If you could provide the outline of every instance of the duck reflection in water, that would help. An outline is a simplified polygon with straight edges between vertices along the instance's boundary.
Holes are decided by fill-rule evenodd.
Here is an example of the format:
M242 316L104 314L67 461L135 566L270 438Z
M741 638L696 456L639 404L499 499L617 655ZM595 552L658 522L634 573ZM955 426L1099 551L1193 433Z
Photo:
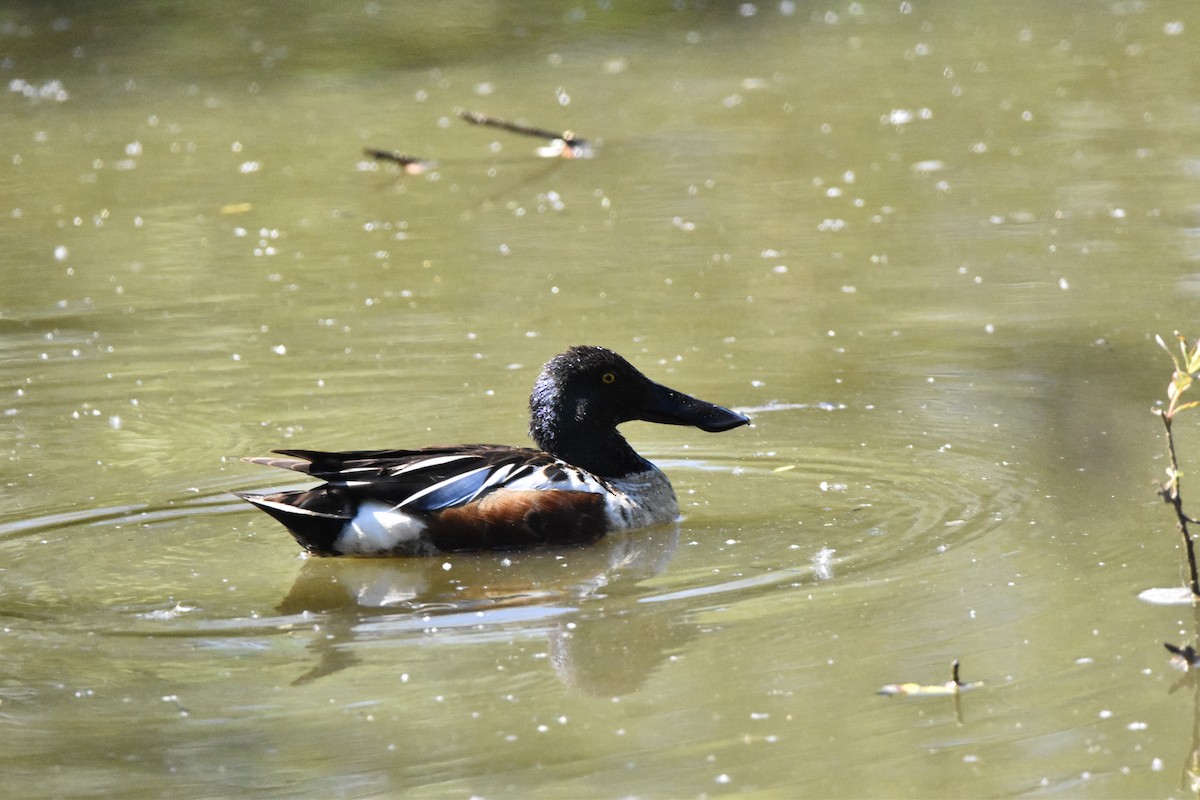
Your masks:
M317 663L293 683L303 684L362 663L359 653L366 642L394 642L399 647L409 645L413 636L427 636L435 627L445 646L477 644L502 629L508 636L546 640L554 670L563 683L587 694L615 696L635 691L661 662L695 634L693 627L676 621L677 608L672 604L638 604L641 582L664 571L676 549L680 528L673 524L609 537L590 547L539 549L503 554L457 554L440 558L408 559L306 559L294 584L277 609L284 616L304 615L306 621L293 625L297 633L317 625L308 648L317 655Z

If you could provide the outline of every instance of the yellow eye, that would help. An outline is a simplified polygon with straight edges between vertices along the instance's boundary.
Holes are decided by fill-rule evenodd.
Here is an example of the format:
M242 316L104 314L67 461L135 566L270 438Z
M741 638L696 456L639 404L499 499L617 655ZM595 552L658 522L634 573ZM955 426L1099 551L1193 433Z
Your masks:
M611 384L616 381L616 377L614 373L610 372L607 372L603 374L601 379L604 384Z

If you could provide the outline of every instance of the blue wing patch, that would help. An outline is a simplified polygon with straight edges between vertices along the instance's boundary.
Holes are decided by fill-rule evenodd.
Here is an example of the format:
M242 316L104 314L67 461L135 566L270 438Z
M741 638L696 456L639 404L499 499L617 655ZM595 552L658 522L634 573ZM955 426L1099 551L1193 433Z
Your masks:
M399 504L399 508L426 511L435 511L468 502L487 484L493 470L490 466L485 466L442 481L410 496Z

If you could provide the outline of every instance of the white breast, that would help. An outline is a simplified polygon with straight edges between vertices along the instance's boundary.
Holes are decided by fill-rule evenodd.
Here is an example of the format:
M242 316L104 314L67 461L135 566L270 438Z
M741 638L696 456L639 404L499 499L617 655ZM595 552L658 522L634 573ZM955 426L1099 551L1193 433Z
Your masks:
M679 515L678 503L674 492L666 476L655 467L647 471L622 478L610 480L607 509L611 528L615 530L631 530L675 521Z

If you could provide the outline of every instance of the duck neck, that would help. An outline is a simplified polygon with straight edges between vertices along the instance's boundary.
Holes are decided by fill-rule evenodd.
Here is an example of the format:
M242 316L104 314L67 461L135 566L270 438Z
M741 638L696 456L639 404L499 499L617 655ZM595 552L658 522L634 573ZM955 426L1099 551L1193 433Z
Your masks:
M612 425L589 425L570 410L554 414L535 408L531 417L530 436L540 449L570 464L605 478L620 478L654 469L653 465L635 451Z

